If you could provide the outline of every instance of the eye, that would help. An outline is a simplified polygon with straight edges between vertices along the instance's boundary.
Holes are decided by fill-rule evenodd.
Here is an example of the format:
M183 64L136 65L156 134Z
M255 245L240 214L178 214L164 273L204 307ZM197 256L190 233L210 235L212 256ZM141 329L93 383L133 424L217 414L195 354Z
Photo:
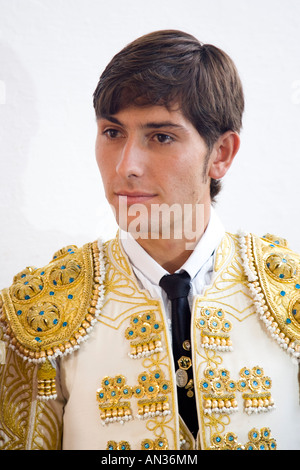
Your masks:
M104 135L110 139L115 139L121 136L121 134L119 130L112 128L110 128L103 131L103 135Z
M155 139L161 144L169 144L173 142L174 140L171 136L167 134L159 133L160 134L155 134L154 139Z

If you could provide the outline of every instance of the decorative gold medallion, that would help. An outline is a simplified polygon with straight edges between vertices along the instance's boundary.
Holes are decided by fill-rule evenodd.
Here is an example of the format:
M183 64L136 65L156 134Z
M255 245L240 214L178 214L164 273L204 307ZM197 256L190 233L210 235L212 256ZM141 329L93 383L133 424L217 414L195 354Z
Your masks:
M215 413L230 413L238 411L238 405L235 394L237 387L236 382L230 378L229 370L212 368L209 367L205 369L204 374L205 378L199 383L200 390L203 394L204 413L208 414Z
M118 442L111 440L112 441L108 441L107 444L106 450L111 450L109 451L118 450L131 450L131 447L128 441L122 441Z
M134 359L145 357L162 351L162 346L160 334L159 334L162 329L162 324L156 321L155 312L147 312L143 314L132 315L130 319L130 325L125 332L125 338L130 340L131 352L130 350L129 356Z
M274 409L274 402L270 392L272 382L269 377L264 376L264 370L260 367L256 366L251 369L244 367L240 372L241 379L237 383L237 387L239 391L243 392L244 404L246 413L249 414L264 411L270 411Z
M186 356L181 356L179 360L177 361L178 363L179 368L183 370L187 370L192 366L192 362L190 358Z
M212 444L209 450L277 450L277 445L276 441L271 435L271 430L265 427L260 430L254 428L249 431L248 436L249 441L245 444L238 443L237 437L235 433L229 432L225 434L217 433L213 434L211 440Z
M126 385L126 380L121 374L113 378L107 376L103 378L101 386L97 391L97 400L99 404L101 423L106 424L116 422L124 423L124 422L132 419L132 413L129 401L122 401L125 399L130 399L133 393L132 387Z
M158 369L151 373L146 371L140 374L138 378L138 385L133 388L133 394L135 398L138 398L138 417L142 419L146 419L150 417L159 416L165 416L171 413L170 411L167 394L170 393L170 385L169 381L165 380L162 370Z
M226 319L225 314L223 310L211 307L205 307L201 309L200 316L196 321L196 325L201 331L201 346L207 349L222 351L232 351L232 344L231 339L229 333L232 327L231 322Z

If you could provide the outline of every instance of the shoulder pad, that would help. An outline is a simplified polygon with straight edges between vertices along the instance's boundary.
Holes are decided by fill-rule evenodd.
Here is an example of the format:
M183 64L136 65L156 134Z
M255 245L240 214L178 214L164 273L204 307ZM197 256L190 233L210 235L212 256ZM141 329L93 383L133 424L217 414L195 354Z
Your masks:
M298 359L300 358L300 256L288 248L287 240L268 234L261 238L254 235L248 235L242 238L242 251L247 275L250 282L250 287L253 293L262 318L269 330L283 348L288 350L290 354Z
M40 362L46 359L71 352L79 347L79 343L86 338L99 313L100 303L102 296L102 285L104 281L104 263L100 241L85 245L80 249L73 245L64 248L55 253L50 263L41 269L28 267L14 277L11 287L2 291L0 297L0 320L5 333L5 338L13 349L25 359L35 362Z

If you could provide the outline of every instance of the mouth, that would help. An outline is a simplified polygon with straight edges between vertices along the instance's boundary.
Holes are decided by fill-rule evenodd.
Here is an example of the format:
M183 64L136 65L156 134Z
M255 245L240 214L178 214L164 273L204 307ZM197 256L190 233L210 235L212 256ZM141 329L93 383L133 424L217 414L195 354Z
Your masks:
M157 196L157 194L153 193L149 193L138 191L133 192L123 191L119 191L121 192L116 192L115 195L119 200L122 204L132 205L133 204L143 204Z

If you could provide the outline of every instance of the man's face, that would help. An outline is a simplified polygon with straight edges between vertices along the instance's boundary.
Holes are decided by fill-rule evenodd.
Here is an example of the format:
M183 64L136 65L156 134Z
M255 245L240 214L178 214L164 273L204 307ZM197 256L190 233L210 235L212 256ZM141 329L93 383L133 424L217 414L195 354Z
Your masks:
M180 110L169 110L162 106L137 107L133 106L122 110L112 116L108 116L98 119L98 130L96 142L96 156L103 182L106 196L109 203L114 209L117 221L122 228L127 230L137 213L133 209L142 204L144 221L150 221L151 208L155 205L165 204L169 207L176 204L183 208L184 203L194 208L199 204L209 207L210 203L210 178L206 177L210 166L205 164L209 150L203 139L192 124L183 115Z

